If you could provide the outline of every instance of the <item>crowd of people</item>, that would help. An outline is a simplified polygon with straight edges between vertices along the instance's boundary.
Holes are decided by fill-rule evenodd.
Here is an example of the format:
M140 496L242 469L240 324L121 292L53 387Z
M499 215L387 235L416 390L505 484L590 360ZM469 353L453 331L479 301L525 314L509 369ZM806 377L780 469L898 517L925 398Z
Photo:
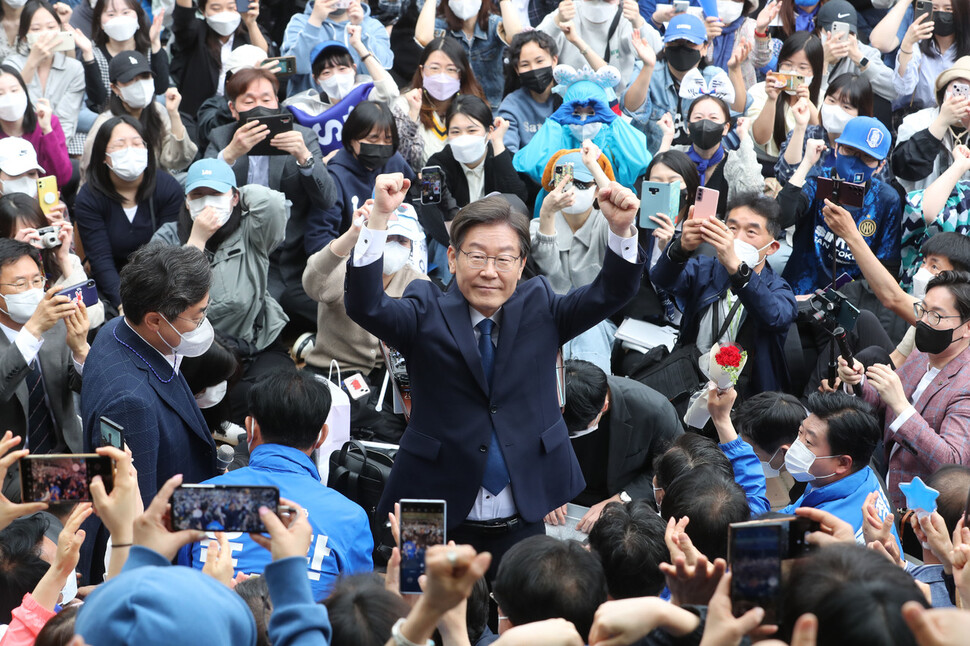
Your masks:
M962 0L315 0L0 0L0 431L0 646L151 644L557 644L960 644L970 625L970 240L970 7ZM113 463L113 476L22 469L23 456L96 454ZM400 501L433 501L447 512L415 526L397 508ZM400 595L402 551L412 586L413 561L424 561L423 594ZM806 553L764 547L779 522ZM764 521L759 540L741 538L748 521ZM331 438L354 439L350 463Z

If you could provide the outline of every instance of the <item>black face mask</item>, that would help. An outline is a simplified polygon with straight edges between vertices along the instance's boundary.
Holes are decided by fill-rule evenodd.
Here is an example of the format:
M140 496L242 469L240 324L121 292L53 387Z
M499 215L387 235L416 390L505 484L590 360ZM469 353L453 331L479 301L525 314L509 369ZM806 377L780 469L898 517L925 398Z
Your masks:
M553 80L553 68L550 66L534 69L528 71L519 73L519 79L522 86L527 89L539 94L545 91Z
M923 321L919 321L916 326L915 339L915 346L921 352L929 354L938 354L943 352L954 342L961 339L954 340L953 337L954 328L946 329L936 329L931 327Z
M685 72L698 65L701 58L701 52L686 45L666 46L664 50L666 60L673 69L679 72Z
M263 106L258 106L246 111L239 112L239 124L245 124L250 118L271 116L280 114L279 108L275 109Z
M932 17L934 24L934 36L947 37L955 35L955 25L952 12L934 11Z
M703 120L688 123L688 129L690 138L695 148L699 150L708 150L717 146L723 137L724 124L720 124L708 119L701 119Z
M369 170L374 170L383 166L394 153L393 146L384 144L374 144L362 142L359 145L359 151L357 158L360 164Z

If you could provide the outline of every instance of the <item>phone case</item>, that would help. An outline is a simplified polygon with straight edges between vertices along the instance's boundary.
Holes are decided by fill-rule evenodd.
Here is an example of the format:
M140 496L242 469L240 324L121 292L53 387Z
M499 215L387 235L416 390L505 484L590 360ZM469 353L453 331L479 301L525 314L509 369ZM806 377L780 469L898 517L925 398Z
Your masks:
M571 182L574 181L574 165L570 161L555 168L553 176L553 186L558 186L562 181L567 180Z
M698 187L695 200L693 218L696 219L703 219L716 217L719 198L719 191L704 187Z
M77 284L59 291L56 295L63 295L67 296L73 300L80 300L87 307L91 307L98 303L99 298L95 282L92 278L82 283Z
M293 128L294 118L292 114L287 111L284 113L262 117L253 117L246 122L257 121L269 126L269 134L249 151L249 156L260 155L289 155L288 152L272 146L270 143L273 137L278 134L291 131Z
M639 227L646 229L656 229L658 225L648 218L658 213L662 213L675 220L680 207L680 180L670 183L654 182L646 180L641 184L641 201Z
M37 197L40 206L45 215L49 215L54 207L58 202L59 194L57 188L56 176L48 176L37 179L37 188L38 192Z
M421 169L421 204L440 204L442 192L443 172L439 166L428 166Z

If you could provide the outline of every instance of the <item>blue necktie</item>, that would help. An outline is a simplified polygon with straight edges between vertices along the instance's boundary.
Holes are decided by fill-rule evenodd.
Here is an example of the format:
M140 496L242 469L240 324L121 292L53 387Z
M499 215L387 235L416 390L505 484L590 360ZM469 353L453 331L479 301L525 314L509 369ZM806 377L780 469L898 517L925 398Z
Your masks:
M494 495L499 494L510 483L510 477L502 454L497 436L493 429L491 437L482 485L485 489ZM495 323L490 319L485 318L476 325L480 333L478 344L485 376L491 390L494 371L495 348L491 336Z

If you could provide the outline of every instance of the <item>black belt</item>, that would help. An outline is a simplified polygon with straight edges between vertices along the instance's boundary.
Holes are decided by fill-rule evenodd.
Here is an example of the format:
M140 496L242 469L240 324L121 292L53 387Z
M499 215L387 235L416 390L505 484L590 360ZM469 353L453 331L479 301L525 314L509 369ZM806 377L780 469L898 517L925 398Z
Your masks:
M524 523L519 515L515 515L509 517L484 521L466 520L458 527L481 534L503 534L515 531Z

